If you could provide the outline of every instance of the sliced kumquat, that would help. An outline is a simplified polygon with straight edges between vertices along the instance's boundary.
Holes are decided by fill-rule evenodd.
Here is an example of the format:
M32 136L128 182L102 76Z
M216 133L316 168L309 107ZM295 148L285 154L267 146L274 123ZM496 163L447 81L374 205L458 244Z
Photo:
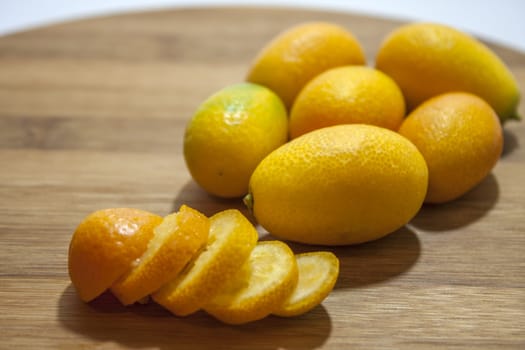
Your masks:
M186 268L183 272L151 296L155 301L175 314L181 316L190 314L198 310L218 292L219 288L231 279L249 257L258 240L258 233L248 219L237 210L231 209L216 214L210 218L210 229L207 246Z
M135 261L131 270L114 284L111 288L112 293L125 305L133 304L159 289L163 285L178 275L199 250L206 244L209 230L209 219L200 212L183 205L178 212L166 216L160 225L154 229L154 236L149 242L147 250L140 258Z
M339 260L333 253L320 251L321 252L311 252L296 255L296 259L299 273L299 277L297 285L295 289L288 299L280 307L273 311L275 315L287 317L300 315L312 309L323 301L332 290L337 280L339 273Z
M241 269L204 308L206 312L225 323L232 324L241 324L261 319L268 315L285 301L294 290L298 279L298 272L296 260L292 251L285 243L278 241L264 241L258 243Z

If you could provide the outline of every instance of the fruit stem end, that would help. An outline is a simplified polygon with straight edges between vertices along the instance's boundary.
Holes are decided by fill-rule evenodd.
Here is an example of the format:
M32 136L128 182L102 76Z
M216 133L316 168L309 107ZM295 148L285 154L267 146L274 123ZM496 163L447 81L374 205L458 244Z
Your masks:
M253 197L251 193L249 193L243 198L243 202L251 213L253 213Z

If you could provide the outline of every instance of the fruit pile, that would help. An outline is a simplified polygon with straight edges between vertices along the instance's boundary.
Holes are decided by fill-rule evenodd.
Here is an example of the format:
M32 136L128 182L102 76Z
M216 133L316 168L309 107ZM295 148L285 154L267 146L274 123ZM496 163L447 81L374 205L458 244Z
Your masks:
M196 210L183 205L180 210L163 218L147 211L128 208L116 208L100 210L90 214L79 225L73 235L69 250L69 275L77 293L84 302L89 302L109 289L124 305L148 301L149 297L178 316L186 316L202 309L225 323L240 324L258 320L272 314L284 317L295 316L306 312L318 305L333 289L339 273L339 259L330 252L319 251L294 255L289 246L280 241L258 241L258 233L248 219L237 210L233 209L222 211L209 218Z
M396 29L383 42L377 55L375 67L367 67L364 53L357 39L344 28L334 24L317 22L298 25L277 36L256 57L248 73L246 82L226 87L204 101L187 125L183 143L185 161L192 178L208 193L219 197L244 199L258 223L276 238L310 244L333 245L356 244L380 238L405 225L417 214L424 202L443 203L460 197L484 179L496 164L503 149L502 124L516 116L519 94L516 81L502 61L484 45L468 35L446 26L431 24L411 24ZM202 309L224 322L235 324L253 321L269 315L292 316L306 312L322 302L335 285L339 271L339 260L330 252L316 252L296 255L281 241L258 242L258 234L253 225L237 210L226 210L208 218L194 209L182 205L179 211L163 218L138 209L104 209L88 215L76 229L69 248L69 271L71 279L81 299L87 303L108 289L125 305L152 299L176 315L183 316Z
M186 164L193 179L210 194L222 197L243 197L259 224L277 238L311 244L340 245L360 243L380 238L403 226L413 218L424 203L444 203L460 197L481 182L491 171L501 155L503 144L502 123L517 117L519 93L516 81L504 63L485 45L464 33L443 25L423 23L405 25L396 29L385 38L378 51L374 67L365 66L365 55L357 39L343 27L331 23L315 22L301 24L282 33L264 47L251 65L246 82L225 88L207 99L187 125L183 147Z

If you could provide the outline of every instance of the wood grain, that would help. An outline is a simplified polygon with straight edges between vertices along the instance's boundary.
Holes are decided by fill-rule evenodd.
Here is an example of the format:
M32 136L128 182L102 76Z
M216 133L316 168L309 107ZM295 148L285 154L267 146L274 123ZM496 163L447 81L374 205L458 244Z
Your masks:
M78 222L91 211L105 207L132 206L165 215L184 203L210 214L229 207L243 208L239 200L218 200L207 195L192 182L181 157L181 139L185 123L202 100L225 85L241 81L254 55L267 40L289 25L308 20L330 20L351 29L361 42L371 63L383 37L401 23L349 14L278 8L231 8L225 7L148 12L82 20L0 37L0 243L3 249L0 260L0 349L172 349L380 349L525 349L525 186L524 122L508 123L505 127L505 152L491 176L458 201L438 206L425 206L410 224L382 240L357 246L333 249L341 259L341 275L334 291L321 306L300 317L288 319L273 317L240 327L225 326L203 313L179 319L154 304L123 308L108 293L89 305L79 301L67 276L67 254L69 239ZM489 44L510 67L525 92L525 54L493 44ZM314 249L293 244L295 251ZM523 102L519 113L525 115Z

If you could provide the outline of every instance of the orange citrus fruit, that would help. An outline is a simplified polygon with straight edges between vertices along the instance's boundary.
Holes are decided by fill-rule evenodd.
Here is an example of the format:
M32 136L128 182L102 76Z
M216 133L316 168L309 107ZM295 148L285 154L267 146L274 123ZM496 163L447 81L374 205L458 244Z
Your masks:
M418 148L425 158L429 171L429 181L428 190L425 202L438 203L449 201L459 197L471 189L487 176L495 165L501 154L503 145L502 129L496 114L489 104L477 96L467 93L447 93L433 98L425 102L412 112L406 119L399 130L400 134L411 140Z
M404 98L397 84L389 77L383 73L373 68L362 66L345 66L327 70L311 80L300 92L293 105L290 115L290 137L294 138L313 130L332 125L358 123L371 124L397 131L402 122L405 115L405 105Z
M177 315L184 316L199 310L212 296L216 294L219 288L232 278L239 268L249 257L258 240L258 233L248 219L237 210L231 209L217 213L210 218L210 227L207 247L190 263L185 270L174 279L152 295L154 300Z
M319 251L321 252L312 252L295 255L299 274L298 282L296 287L290 296L273 314L285 317L298 316L312 309L323 301L333 289L337 280L339 273L339 260L332 252Z
M186 164L194 180L204 189L211 194L222 197L240 197L247 193L249 179L258 162L271 151L287 141L288 133L288 119L286 109L277 95L268 89L259 85L247 83L243 83L226 87L210 97L202 103L186 127L183 148Z
M227 282L225 286L204 307L205 311L223 322L230 324L241 324L261 319L267 316L279 308L282 303L286 301L289 295L293 292L298 280L298 270L294 254L285 243L278 241L264 241L258 243L253 250L248 259L235 276Z
M339 66L355 64L365 64L366 60L362 47L352 33L338 25L325 22L310 22L297 25L281 33L265 46L259 53L252 64L247 77L248 81L269 87L279 95L287 107L291 107L296 96L305 84L317 75L328 69Z
M372 125L358 124L347 124L322 128L303 135L278 148L261 161L250 179L250 192L244 200L252 210L257 221L269 232L278 238L312 244L341 245L360 243L382 237L405 225L419 210L425 197L428 179L428 170L423 156L410 141L396 132Z
M146 297L179 274L185 266L193 257L207 242L209 227L209 219L198 211L183 205L178 212L166 216L154 230L154 235L149 242L146 251L133 264L133 268L111 286L112 293L125 305L132 304Z
M124 305L145 301L148 295L176 315L185 316L202 308L219 320L231 324L241 324L257 320L272 314L288 317L305 313L323 301L333 288L339 272L339 260L330 252L314 252L295 255L285 243L278 241L257 242L258 234L254 226L238 210L230 209L217 213L209 219L197 211L183 205L179 211L162 218L149 212L126 208L104 209L88 215L77 228L70 243L69 258L69 268L71 279L82 300L88 302L109 288Z
M405 96L410 110L431 97L447 92L460 91L470 92L481 97L489 103L503 121L512 118L517 118L517 108L520 96L519 88L516 80L506 65L497 55L481 42L462 32L444 25L428 23L418 23L402 26L395 30L384 40L376 58L376 67L392 77L399 85Z
M68 267L71 280L81 300L88 302L94 299L105 291L119 278L129 270L135 260L143 254L147 247L149 241L153 235L153 229L162 222L162 217L146 211L130 208L110 208L96 211L86 216L76 229L70 242L68 258Z

